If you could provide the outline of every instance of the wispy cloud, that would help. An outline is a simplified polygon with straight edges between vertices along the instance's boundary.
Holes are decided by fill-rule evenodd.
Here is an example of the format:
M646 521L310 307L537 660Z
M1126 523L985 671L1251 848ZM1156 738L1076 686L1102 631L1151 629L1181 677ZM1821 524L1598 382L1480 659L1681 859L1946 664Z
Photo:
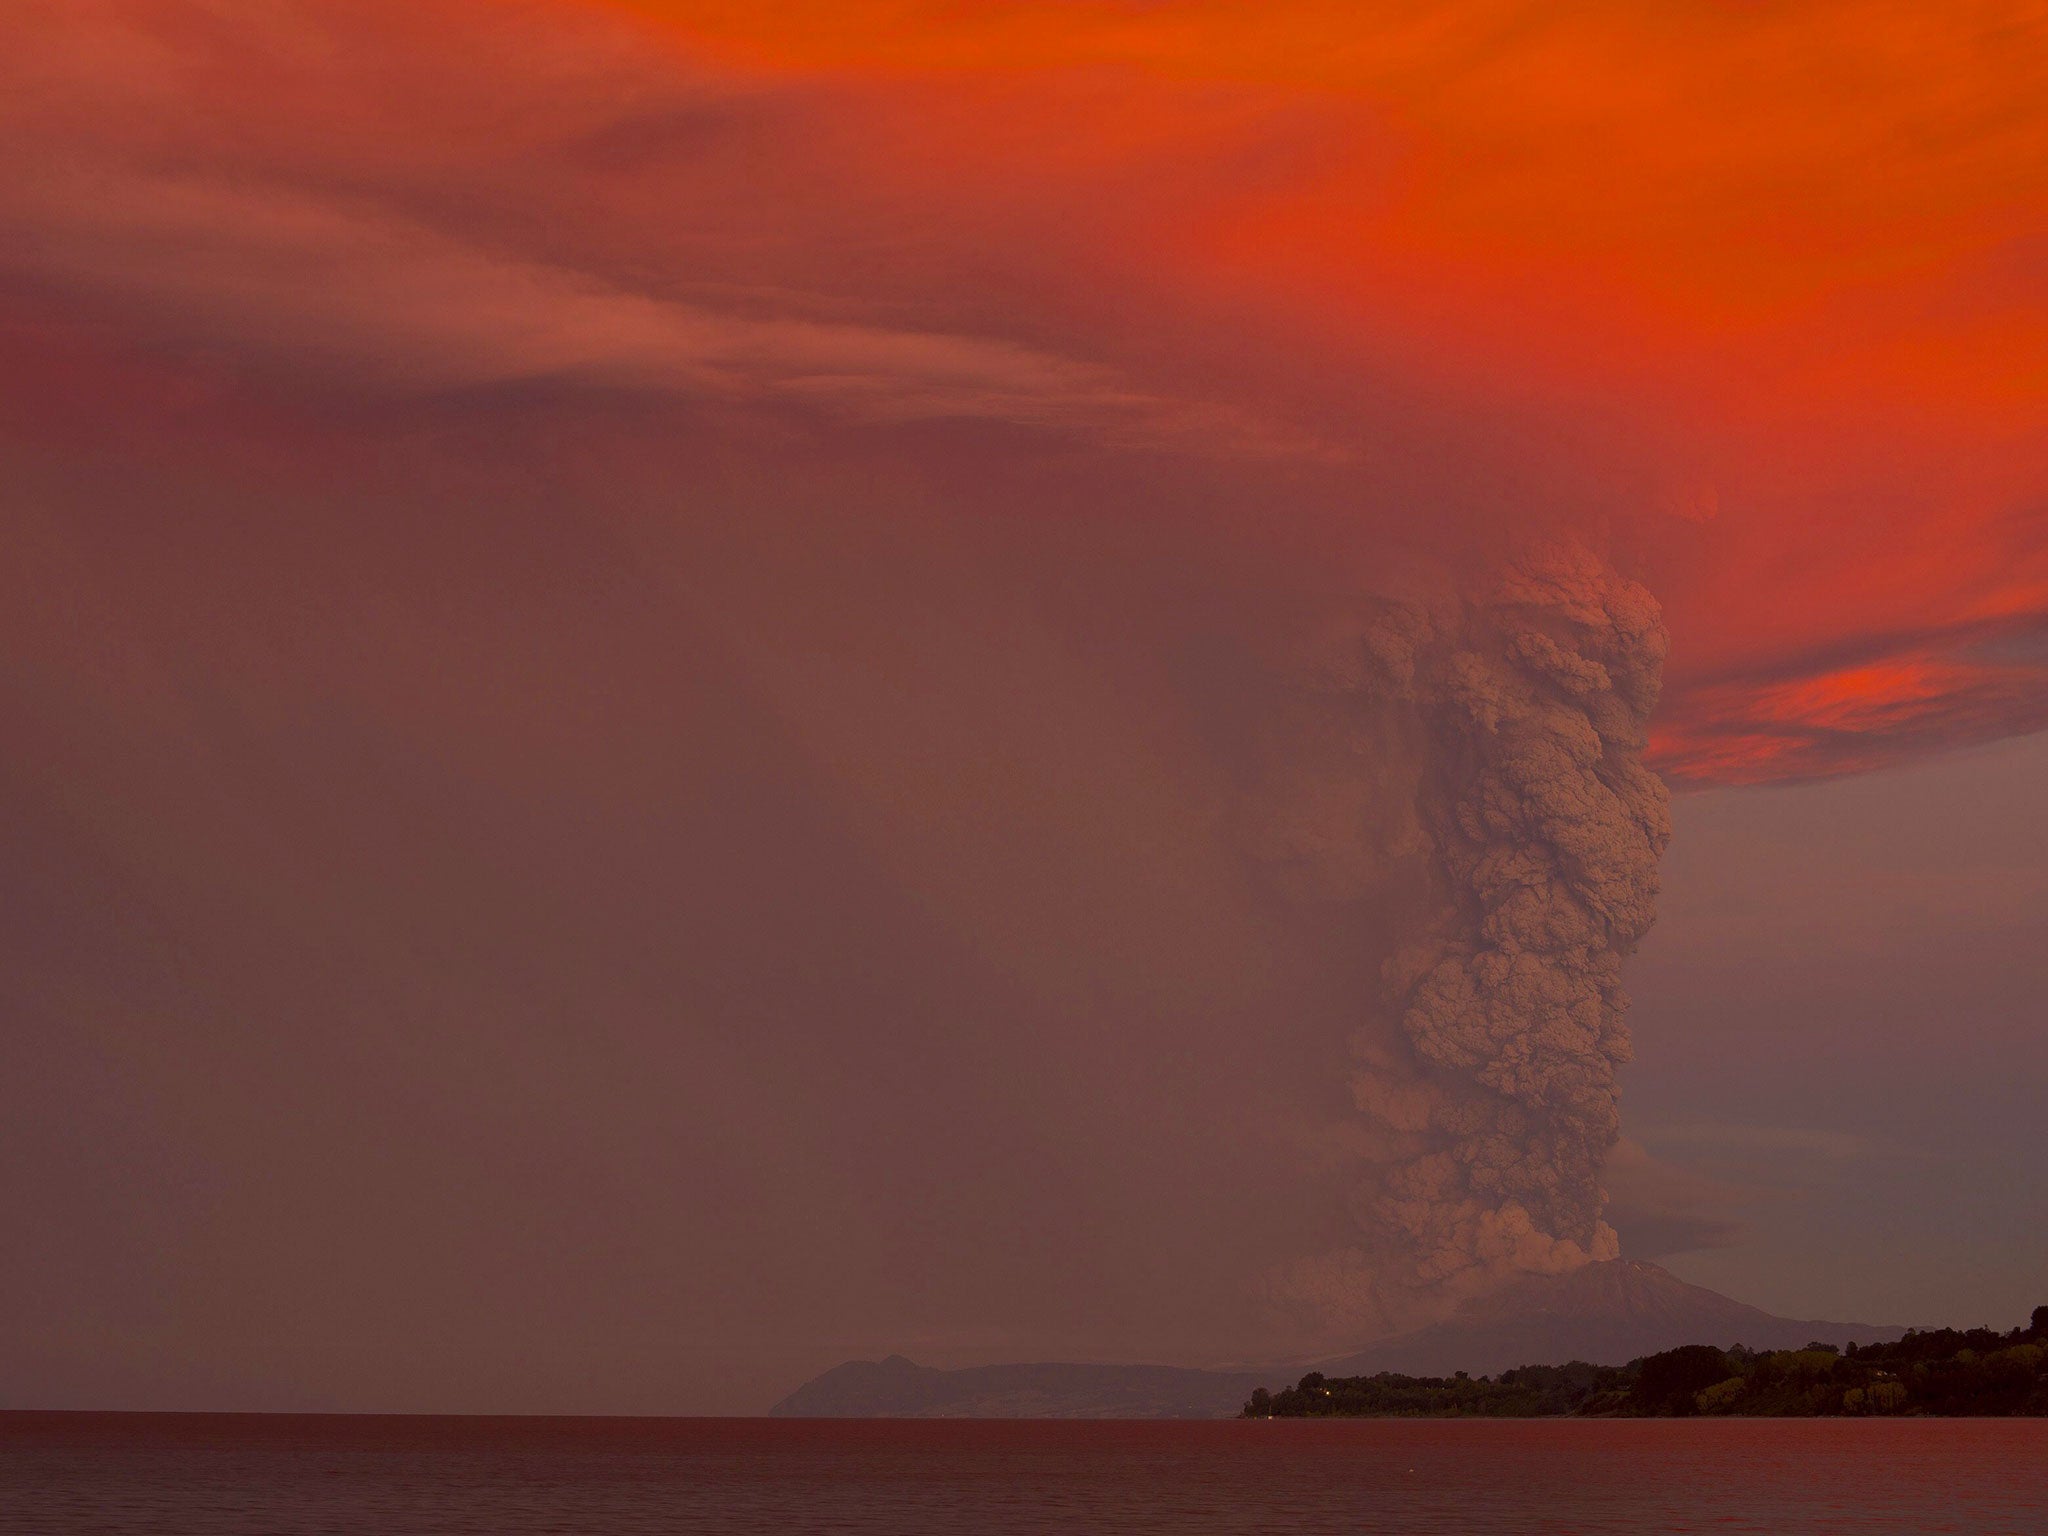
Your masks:
M1862 772L1929 752L1972 745L2048 729L2048 630L2036 615L2021 622L1987 622L1943 634L1866 644L1862 654L1782 661L1756 674L1708 680L1673 692L1653 737L1653 759L1664 774L1679 784L1731 784L1799 781Z
M76 166L7 189L11 220L29 232L1 257L14 276L128 308L161 333L239 347L293 367L329 370L398 391L454 390L547 379L714 399L785 399L873 420L966 419L1087 433L1122 443L1213 452L1317 452L1308 438L1263 425L1224 405L1172 398L1133 387L1110 368L993 337L781 314L764 318L624 288L586 271L482 247L379 207L289 187L248 185L106 165Z

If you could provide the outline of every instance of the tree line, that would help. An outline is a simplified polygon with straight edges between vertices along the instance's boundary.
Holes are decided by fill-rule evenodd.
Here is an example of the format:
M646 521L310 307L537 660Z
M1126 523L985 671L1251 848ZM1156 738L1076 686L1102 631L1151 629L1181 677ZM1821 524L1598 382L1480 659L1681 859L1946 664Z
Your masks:
M2048 1415L2048 1305L2034 1309L2030 1326L2000 1333L1988 1328L1913 1330L1892 1343L1770 1351L1688 1344L1613 1367L1577 1361L1555 1366L1523 1366L1492 1376L1413 1377L1392 1373L1332 1378L1313 1371L1278 1393L1259 1388L1245 1405L1242 1417L1384 1417L1987 1416Z

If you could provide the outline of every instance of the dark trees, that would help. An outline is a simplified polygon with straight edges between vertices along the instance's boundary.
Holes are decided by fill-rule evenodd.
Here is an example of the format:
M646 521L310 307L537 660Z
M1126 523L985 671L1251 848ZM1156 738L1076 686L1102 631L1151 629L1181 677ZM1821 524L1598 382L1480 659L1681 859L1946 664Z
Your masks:
M1687 1345L1644 1358L1628 1400L1638 1413L1686 1416L1695 1412L1696 1394L1736 1374L1724 1352L1710 1345Z

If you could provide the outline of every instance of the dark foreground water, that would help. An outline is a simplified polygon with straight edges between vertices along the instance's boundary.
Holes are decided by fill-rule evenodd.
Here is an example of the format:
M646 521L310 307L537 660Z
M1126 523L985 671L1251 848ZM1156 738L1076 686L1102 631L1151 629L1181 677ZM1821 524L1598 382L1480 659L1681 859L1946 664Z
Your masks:
M1218 1532L1415 1533L2048 1533L2048 1421L1772 1421L1049 1423L0 1414L0 1533L385 1536L749 1532L804 1533Z

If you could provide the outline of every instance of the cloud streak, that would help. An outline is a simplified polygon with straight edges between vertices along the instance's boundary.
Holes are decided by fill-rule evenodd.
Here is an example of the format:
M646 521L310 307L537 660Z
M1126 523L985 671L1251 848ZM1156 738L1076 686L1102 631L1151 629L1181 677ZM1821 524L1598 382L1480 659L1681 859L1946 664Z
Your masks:
M1652 741L1652 760L1680 785L1757 784L1821 779L1880 769L1902 760L2048 729L2048 660L2040 656L2048 627L1986 626L1977 632L1905 641L1855 660L1778 664L1763 674L1694 682L1675 696Z
M355 382L402 393L472 390L540 381L657 392L710 401L802 403L874 421L978 420L1073 432L1136 447L1266 454L1326 452L1301 434L1285 435L1225 406L1173 400L1135 389L1112 370L998 339L786 316L758 319L611 286L587 273L479 249L402 218L282 189L259 190L104 171L65 177L62 196L17 197L9 213L36 231L32 252L11 264L15 279L126 308L161 336L215 346L226 343L294 369L326 367Z
M95 6L100 24L137 47L132 71L114 77L61 47L93 36L88 18L71 25L46 17L15 82L40 102L54 94L32 66L41 62L81 99L59 115L14 108L25 154L0 176L0 211L16 234L0 246L0 268L18 291L72 301L156 340L214 352L228 348L287 372L319 374L398 395L481 390L536 382L670 394L682 400L812 407L866 422L983 421L1085 436L1111 445L1206 455L1331 456L1331 447L1231 403L1145 389L1114 367L1012 338L882 317L845 319L848 308L899 309L786 286L739 290L740 306L674 291L735 289L673 269L641 287L604 273L596 250L550 257L461 224L444 206L439 221L397 165L385 186L317 162L295 166L237 134L210 151L203 71L175 45L194 46L171 25L152 32L150 6ZM760 93L732 80L694 84L698 124L762 111ZM189 143L167 153L155 113L190 117ZM578 97L593 85L567 68L531 87ZM97 96L105 110L82 130L76 109ZM395 64L372 51L358 56L373 74ZM587 144L593 133L581 123L562 131ZM728 238L742 247L757 236L738 228ZM247 103L223 103L226 113L246 118ZM451 152L428 142L430 166ZM526 189L561 201L564 187ZM283 86L290 74L260 54ZM364 82L321 80L329 92Z

